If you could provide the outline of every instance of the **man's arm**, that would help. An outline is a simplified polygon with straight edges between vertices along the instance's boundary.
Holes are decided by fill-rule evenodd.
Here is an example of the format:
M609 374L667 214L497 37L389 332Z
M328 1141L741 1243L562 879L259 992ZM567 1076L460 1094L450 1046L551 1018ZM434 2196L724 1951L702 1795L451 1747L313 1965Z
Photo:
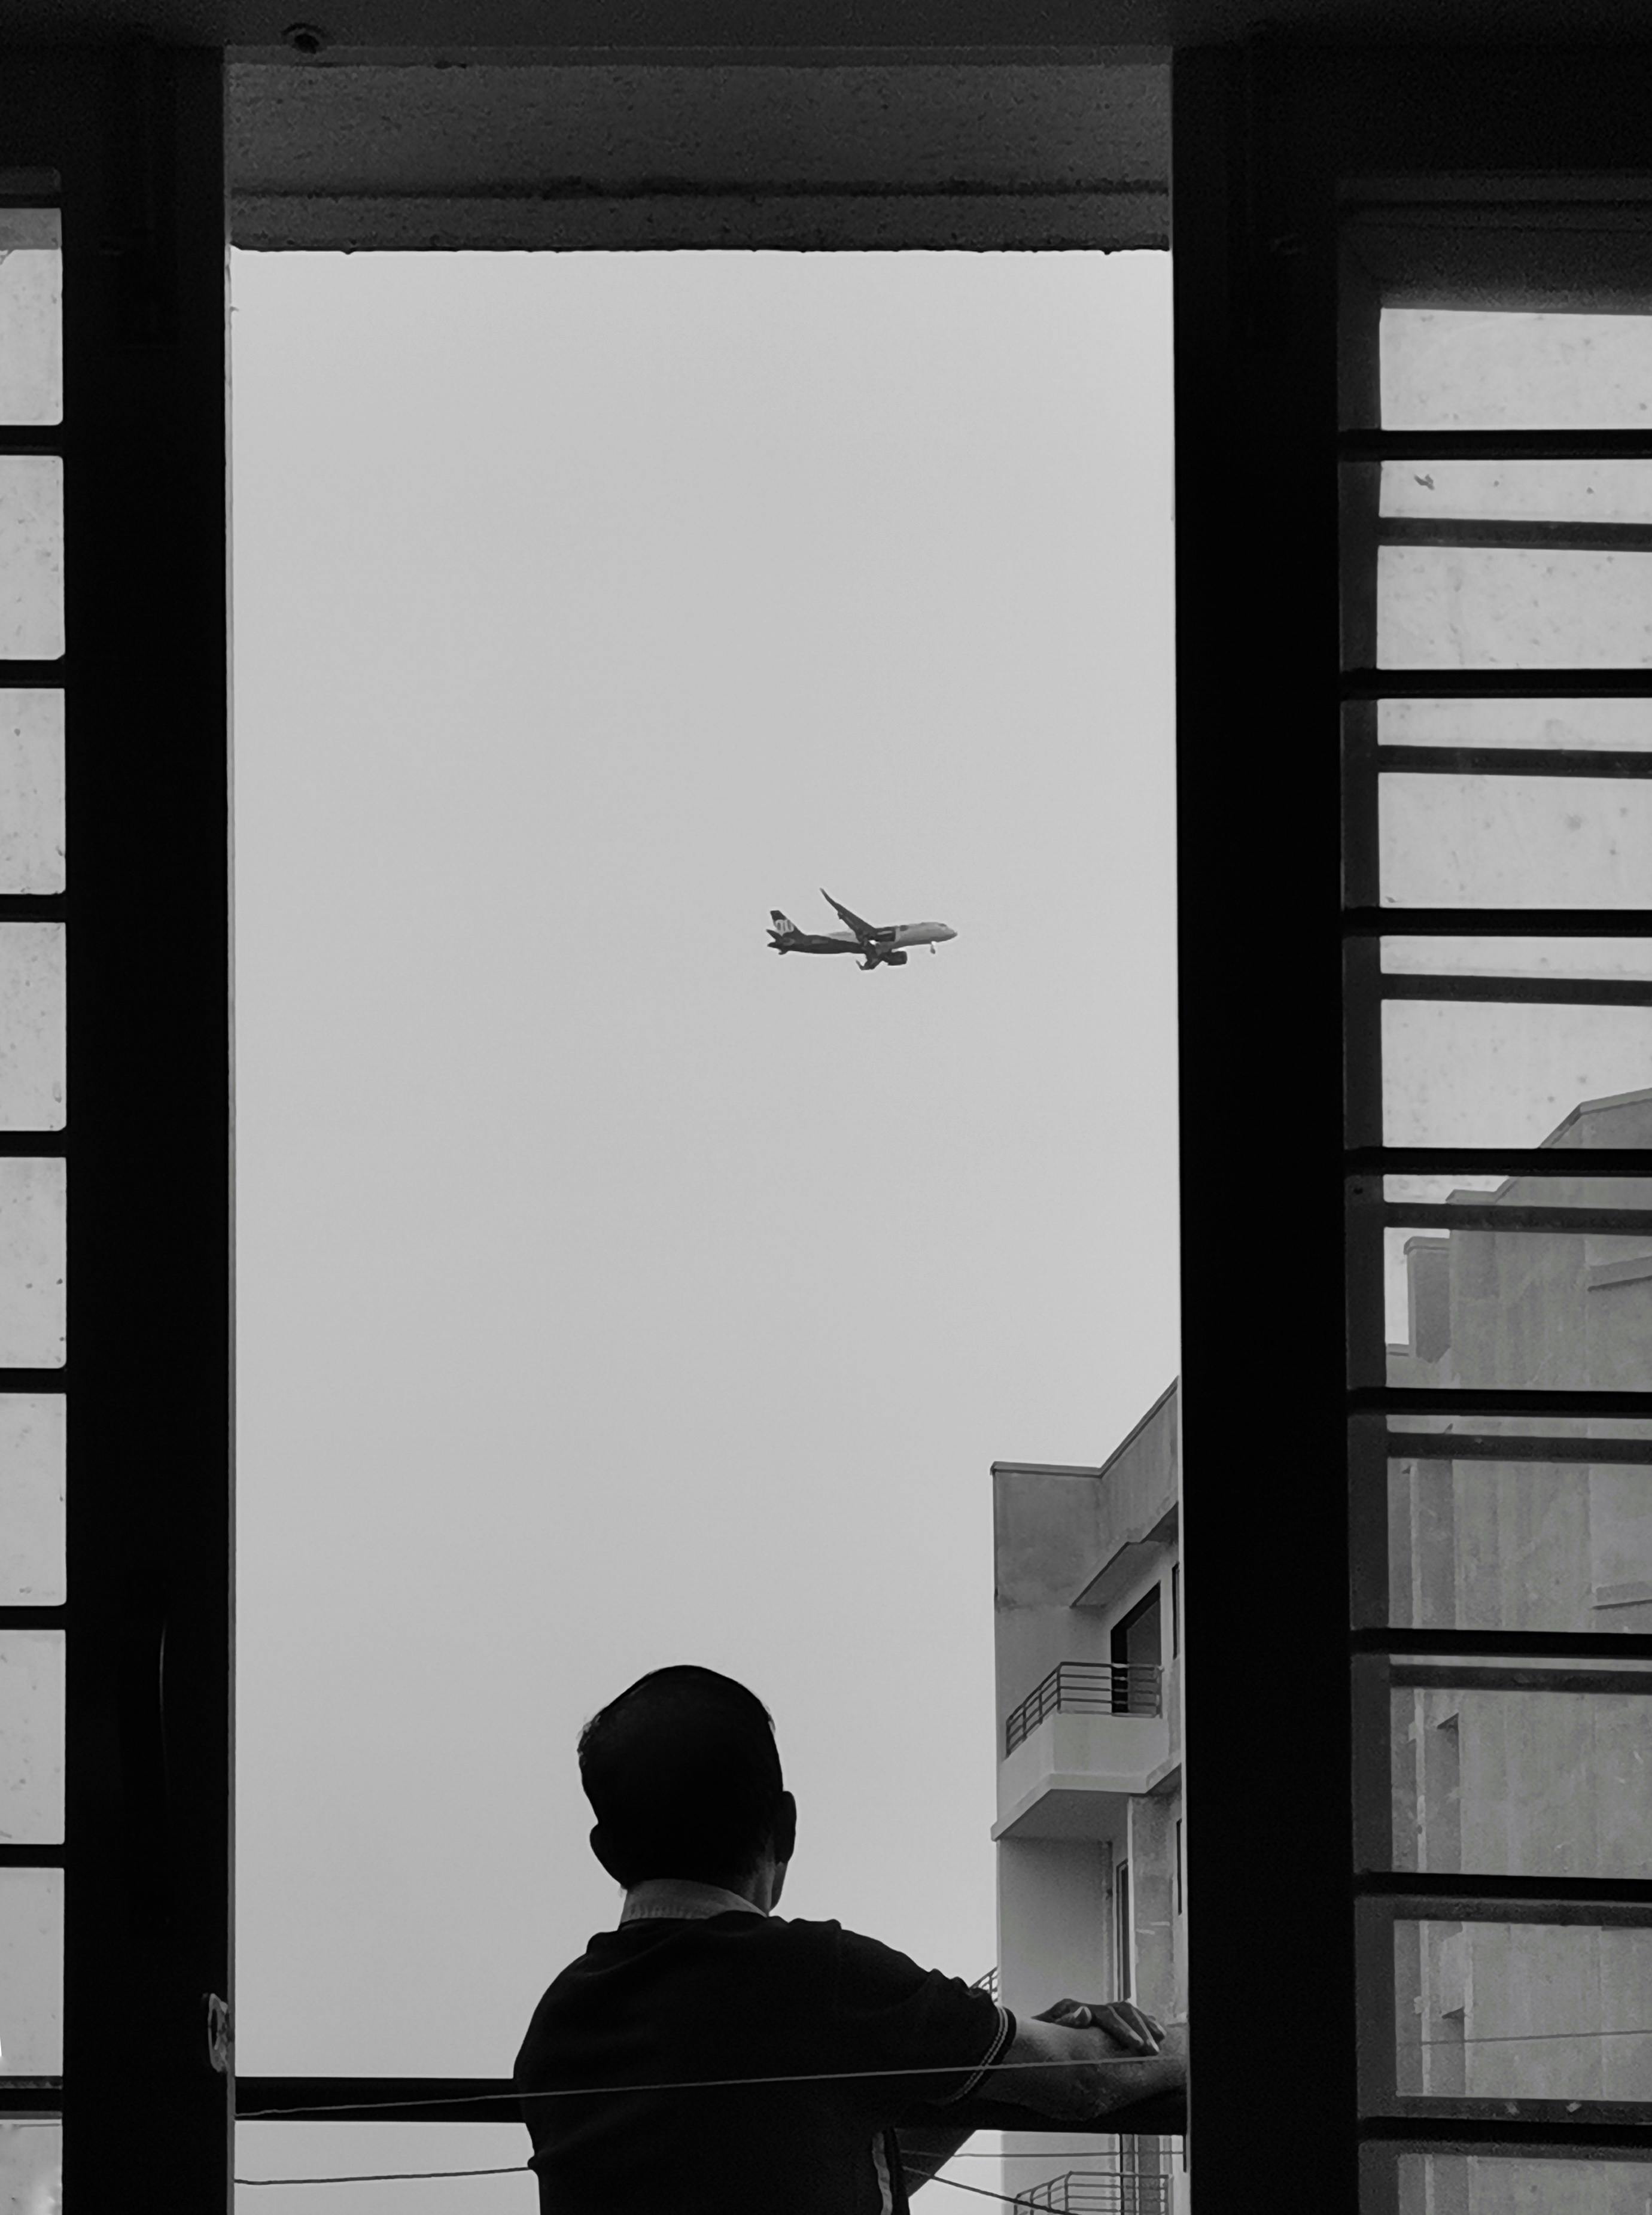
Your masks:
M1091 2022L1078 2024L1030 2018L1017 2020L1016 2035L1001 2064L988 2074L979 2089L983 2098L1011 2103L1065 2122L1091 2122L1151 2095L1186 2090L1188 2033L1186 2023L1168 2025L1156 2052L1147 2038L1133 2045Z

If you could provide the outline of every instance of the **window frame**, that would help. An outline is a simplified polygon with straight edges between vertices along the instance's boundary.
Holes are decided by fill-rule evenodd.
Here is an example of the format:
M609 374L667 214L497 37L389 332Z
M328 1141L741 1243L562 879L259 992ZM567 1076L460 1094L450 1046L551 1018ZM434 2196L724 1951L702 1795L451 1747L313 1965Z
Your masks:
M1391 1926L1400 1900L1451 1896L1528 1915L1539 1897L1571 1911L1646 1913L1652 1886L1457 1876L1434 1883L1392 1870L1386 1676L1391 1657L1624 1656L1639 1640L1388 1628L1385 1427L1390 1414L1648 1415L1652 1393L1435 1392L1387 1386L1381 1356L1383 1174L1556 1169L1538 1149L1391 1149L1381 1145L1378 938L1410 935L1652 936L1652 913L1394 910L1377 904L1374 700L1380 694L1646 692L1648 673L1539 672L1495 678L1374 669L1375 500L1349 508L1344 480L1385 457L1463 453L1471 440L1375 430L1379 282L1348 249L1345 220L1357 181L1450 174L1446 193L1467 200L1535 200L1613 195L1645 165L1636 123L1652 86L1648 50L1319 46L1262 34L1243 48L1182 52L1174 64L1179 785L1183 1194L1208 1190L1214 1170L1279 1157L1281 1122L1290 1135L1291 1235L1278 1256L1248 1254L1246 1308L1287 1324L1294 1402L1285 1426L1293 1611L1288 1734L1321 1789L1258 1791L1221 1668L1202 1672L1196 1654L1242 1652L1279 1560L1278 1507L1236 1512L1226 1434L1254 1420L1256 1336L1235 1333L1204 1210L1183 1212L1184 1565L1195 1650L1185 1687L1190 2014L1215 2022L1231 1991L1273 1990L1306 2009L1315 2048L1292 2104L1303 2175L1323 2201L1398 2214L1396 2145L1624 2147L1652 2113L1496 2117L1484 2100L1449 2118L1428 2101L1402 2115L1378 2094L1393 2058ZM1194 2076L1189 2128L1207 2170L1243 2175L1271 2092L1265 2065L1231 2050ZM1485 439L1484 451L1652 452L1652 441L1592 434ZM1237 973L1212 956L1236 929L1273 955ZM1235 855L1279 856L1236 891ZM1649 1157L1589 1156L1590 1168L1648 1170ZM1235 560L1234 517L1267 561ZM1250 1068L1274 1081L1239 1089L1222 1075ZM1243 1855L1229 1826L1245 1808Z
M128 43L56 52L9 52L0 80L0 136L7 169L57 172L63 228L64 415L50 430L0 429L0 452L60 452L65 470L64 654L0 664L0 682L64 693L67 890L0 899L0 921L64 923L68 940L66 1129L4 1134L0 1153L67 1158L66 1359L57 1368L6 1370L0 1390L65 1396L67 1598L60 1607L0 1610L3 1627L63 1629L67 1644L64 1843L0 1846L0 1865L64 1870L63 2076L0 2079L0 2116L62 2117L64 2203L115 2206L130 2198L144 2145L165 2143L168 2191L181 2206L230 2205L233 2094L228 2041L232 1953L233 1497L228 602L221 63L216 54Z

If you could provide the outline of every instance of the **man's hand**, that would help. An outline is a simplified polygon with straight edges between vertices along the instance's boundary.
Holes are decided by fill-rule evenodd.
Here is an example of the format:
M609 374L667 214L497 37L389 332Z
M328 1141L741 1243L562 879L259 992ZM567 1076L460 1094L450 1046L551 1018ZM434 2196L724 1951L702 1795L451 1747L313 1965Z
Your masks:
M1126 2048L1147 2052L1158 2052L1166 2035L1164 2025L1127 2000L1102 2003L1084 2003L1065 1997L1033 2019L1074 2028L1094 2028L1103 2031Z
M1004 2060L984 2081L981 2092L989 2098L1031 2108L1062 2121L1093 2121L1115 2110L1162 2092L1186 2090L1188 2041L1185 2024L1164 2028L1128 2003L1099 2004L1066 2002L1041 2016L1018 2019L1016 2036ZM1090 2018L1081 2023L1069 2018L1069 2011Z

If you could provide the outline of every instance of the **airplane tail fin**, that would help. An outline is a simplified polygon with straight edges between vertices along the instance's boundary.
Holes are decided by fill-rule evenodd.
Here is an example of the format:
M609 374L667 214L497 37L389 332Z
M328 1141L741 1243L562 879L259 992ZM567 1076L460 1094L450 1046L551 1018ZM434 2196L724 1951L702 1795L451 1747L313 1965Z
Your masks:
M796 925L779 910L771 910L771 924L769 935L772 947L783 952L786 949L783 941L796 935Z

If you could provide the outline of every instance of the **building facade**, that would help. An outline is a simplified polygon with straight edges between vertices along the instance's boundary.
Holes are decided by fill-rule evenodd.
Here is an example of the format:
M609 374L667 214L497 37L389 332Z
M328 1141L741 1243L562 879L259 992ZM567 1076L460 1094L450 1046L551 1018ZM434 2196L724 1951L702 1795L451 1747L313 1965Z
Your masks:
M1010 2009L1033 2015L1059 1999L1132 1999L1164 2020L1186 2015L1181 1728L1180 1457L1177 1388L1173 1383L1105 1463L1096 1468L1003 1462L994 1464L998 1924L1000 1992ZM1187 2206L1188 2183L1180 2140L1006 2133L1003 2190L1027 2208L1176 2215Z
M1537 1666L1441 1672L1422 1665L1393 1673L1393 1865L1424 1874L1644 1880L1652 1868L1652 1662L1626 1655L1606 1687ZM1461 1427L1507 1434L1509 1458L1451 1457L1438 1443L1460 1427L1448 1414L1411 1422L1419 1451L1391 1451L1388 1501L1390 1618L1410 1628L1473 1630L1506 1623L1538 1635L1652 1630L1652 1518L1643 1465L1607 1457L1648 1433L1643 1420L1575 1416L1485 1418ZM1652 2091L1652 1929L1587 1920L1539 1925L1443 1917L1396 1924L1395 1965L1400 2090L1415 2097L1642 2101ZM1610 1390L1645 1373L1652 1346L1652 1238L1584 1230L1477 1228L1394 1237L1403 1265L1403 1336L1389 1347L1390 1384L1422 1390ZM1557 1157L1554 1175L1509 1178L1488 1193L1452 1193L1496 1210L1600 1211L1644 1207L1648 1181L1594 1175L1573 1156L1652 1144L1652 1090L1582 1101L1543 1142ZM1473 2162L1402 2178L1402 2215L1491 2215L1511 2206L1499 2163ZM1544 2190L1555 2215L1644 2215L1645 2175L1604 2163L1592 2173L1556 2167ZM1557 1441L1587 1439L1603 1458L1554 1459ZM1521 1434L1544 1440L1543 1459L1520 1446Z

